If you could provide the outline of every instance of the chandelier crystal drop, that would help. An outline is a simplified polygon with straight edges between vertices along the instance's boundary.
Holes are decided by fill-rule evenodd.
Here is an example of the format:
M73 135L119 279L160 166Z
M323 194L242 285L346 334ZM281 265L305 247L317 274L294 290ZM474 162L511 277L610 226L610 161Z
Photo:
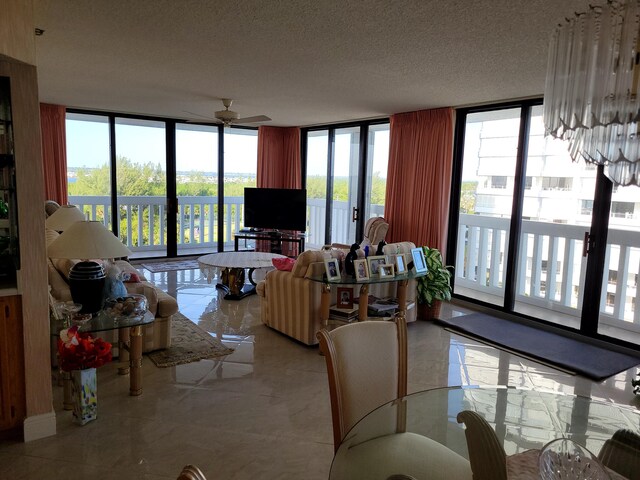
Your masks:
M610 1L603 5L590 7L587 12L577 14L558 26L551 39L544 98L544 112L545 134L568 141L570 157L576 162L582 158L588 162L606 166L605 172L615 185L640 185L640 141L638 129L640 120L640 99L638 95L640 76L640 0Z

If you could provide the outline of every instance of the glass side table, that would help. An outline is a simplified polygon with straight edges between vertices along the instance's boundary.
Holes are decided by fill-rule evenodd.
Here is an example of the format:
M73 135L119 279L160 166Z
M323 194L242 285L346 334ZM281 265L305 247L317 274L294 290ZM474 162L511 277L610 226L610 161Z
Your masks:
M383 278L376 277L365 280L357 280L348 275L342 274L340 280L328 281L325 275L314 275L307 277L309 280L323 284L321 300L321 307L320 316L324 326L328 327L332 286L345 285L360 285L360 293L358 305L358 321L364 321L368 319L368 308L369 286L373 284L392 283L397 283L397 289L396 294L398 301L398 311L397 315L404 317L406 314L407 302L407 286L410 280L416 279L425 276L426 272L421 273L409 272L409 273Z
M114 330L118 330L119 365L118 370L119 375L130 374L130 395L137 396L142 394L141 376L143 335L142 326L152 323L156 317L148 310L141 316L121 317L117 320L102 310L92 316L90 320L79 326L78 331L82 333L96 333ZM62 372L64 392L64 410L70 410L73 406L71 401L70 386L70 372ZM50 324L50 334L53 340L59 338L60 331L67 327L64 321L51 318ZM57 352L57 340L55 343Z

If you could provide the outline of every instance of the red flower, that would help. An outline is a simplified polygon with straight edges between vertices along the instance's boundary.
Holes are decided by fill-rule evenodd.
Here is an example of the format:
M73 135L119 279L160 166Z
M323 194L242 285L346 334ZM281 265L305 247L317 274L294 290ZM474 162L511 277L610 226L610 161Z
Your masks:
M68 371L79 369L97 368L112 360L111 344L100 338L94 338L88 333L77 333L77 327L74 327L60 332L60 338L58 341L58 351L61 370Z

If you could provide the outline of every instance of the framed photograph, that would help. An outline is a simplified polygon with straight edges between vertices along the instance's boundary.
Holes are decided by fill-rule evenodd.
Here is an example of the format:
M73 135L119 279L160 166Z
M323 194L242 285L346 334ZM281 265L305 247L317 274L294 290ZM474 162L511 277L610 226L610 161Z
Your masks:
M408 273L404 254L396 254L392 256L392 262L391 262L394 266L396 275L402 275Z
M387 263L386 256L383 255L379 256L371 256L367 257L368 264L369 268L369 274L370 278L374 278L379 276L379 266Z
M368 264L366 259L358 259L354 261L354 267L357 281L368 280L369 278L369 271Z
M349 287L337 287L337 307L344 309L352 309L354 304L353 297L354 289Z
M394 277L394 265L392 264L381 264L383 265L379 265L379 277L382 278L390 278Z
M414 271L417 273L422 273L427 272L427 268L425 259L423 251L421 247L416 247L411 250L412 259L414 267Z
M341 277L339 267L339 263L337 258L333 258L331 259L327 259L324 261L325 265L326 273L328 281L333 281L340 280Z

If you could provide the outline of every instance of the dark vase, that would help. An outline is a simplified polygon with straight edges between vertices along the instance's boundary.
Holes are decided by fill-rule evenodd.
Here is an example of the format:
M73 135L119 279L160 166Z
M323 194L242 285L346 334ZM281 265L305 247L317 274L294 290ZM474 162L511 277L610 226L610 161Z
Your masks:
M350 252L346 255L344 263L345 274L355 277L355 272L354 261L358 258L357 254L357 250L360 248L359 244L355 243L350 247Z

